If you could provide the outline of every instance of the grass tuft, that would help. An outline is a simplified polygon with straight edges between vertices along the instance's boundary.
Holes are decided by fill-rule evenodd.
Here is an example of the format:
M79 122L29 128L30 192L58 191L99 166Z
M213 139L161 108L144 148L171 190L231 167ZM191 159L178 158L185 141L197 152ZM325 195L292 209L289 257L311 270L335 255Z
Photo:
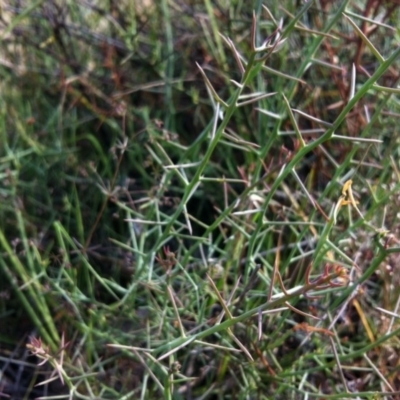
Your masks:
M0 185L0 394L13 398L68 399L250 399L296 399L399 398L400 390L398 367L399 307L398 278L399 244L398 214L399 198L398 74L400 49L395 42L399 7L389 2L264 2L184 2L83 2L51 0L32 2L11 1L1 9Z

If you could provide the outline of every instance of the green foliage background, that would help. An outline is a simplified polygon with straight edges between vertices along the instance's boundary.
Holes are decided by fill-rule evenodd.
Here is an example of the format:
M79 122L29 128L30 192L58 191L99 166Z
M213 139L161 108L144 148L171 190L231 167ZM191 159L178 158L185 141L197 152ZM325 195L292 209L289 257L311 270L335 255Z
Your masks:
M9 1L1 6L0 109L0 367L0 392L19 398L134 399L215 399L398 398L400 392L398 256L399 158L398 103L399 8L397 2L321 1L296 2L290 1L105 1ZM354 201L342 186L351 179Z

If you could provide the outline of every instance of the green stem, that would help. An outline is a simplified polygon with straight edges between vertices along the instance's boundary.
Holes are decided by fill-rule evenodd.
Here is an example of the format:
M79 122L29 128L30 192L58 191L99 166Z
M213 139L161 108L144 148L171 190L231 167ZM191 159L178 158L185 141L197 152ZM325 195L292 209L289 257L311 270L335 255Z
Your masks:
M153 351L157 354L172 350L190 343L196 340L201 340L208 336L223 331L225 331L229 328L238 323L246 320L266 310L276 308L289 301L311 291L316 290L320 287L325 285L339 276L335 273L323 277L323 278L300 287L287 291L287 293L273 300L267 302L260 306L258 306L238 316L228 319L221 323L196 334L190 337L182 338L183 337L178 338L167 344L161 346Z
M323 143L331 139L334 133L340 126L352 109L357 103L389 68L400 54L400 46L392 54L376 71L365 83L349 102L336 119L332 126L320 137L298 151L276 179L272 185L265 199L262 214L264 216L277 189L285 179L297 165L300 161L304 159L306 155ZM256 239L263 226L263 218L259 218L258 223L249 245L249 254L252 254L256 244Z

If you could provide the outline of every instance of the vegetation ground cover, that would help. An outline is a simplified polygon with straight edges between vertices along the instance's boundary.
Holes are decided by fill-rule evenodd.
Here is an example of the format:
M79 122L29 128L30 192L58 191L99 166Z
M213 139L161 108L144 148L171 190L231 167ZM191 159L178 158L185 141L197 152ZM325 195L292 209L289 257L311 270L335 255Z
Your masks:
M399 8L396 1L280 1L251 2L214 0L111 2L40 1L9 1L1 8L0 107L0 295L0 394L15 399L313 399L400 399L399 314L399 178Z

